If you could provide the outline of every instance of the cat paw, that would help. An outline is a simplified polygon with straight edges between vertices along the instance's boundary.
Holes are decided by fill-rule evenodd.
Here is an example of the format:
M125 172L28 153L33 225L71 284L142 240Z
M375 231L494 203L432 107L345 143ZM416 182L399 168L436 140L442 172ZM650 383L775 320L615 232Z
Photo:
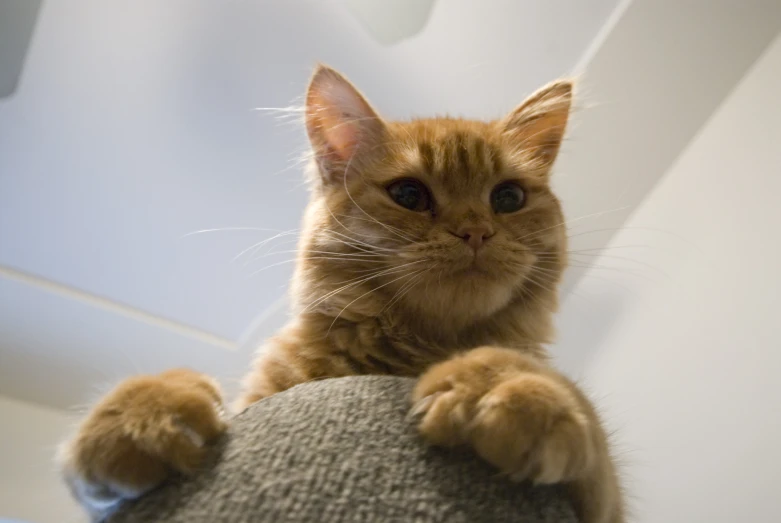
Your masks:
M205 457L209 447L228 427L222 417L222 400L218 386L211 378L189 370L173 370L154 376L140 376L124 381L99 402L80 426L77 435L61 447L59 457L66 482L76 498L95 519L101 519L125 500L136 498L157 486L174 473L190 474L196 471Z
M581 412L576 399L567 387L528 359L514 351L491 348L480 348L434 366L421 377L413 393L414 406L411 412L419 418L419 430L423 437L434 445L447 446L469 445L484 459L515 480L530 480L536 483L547 484L579 479L592 464L594 450L588 418Z

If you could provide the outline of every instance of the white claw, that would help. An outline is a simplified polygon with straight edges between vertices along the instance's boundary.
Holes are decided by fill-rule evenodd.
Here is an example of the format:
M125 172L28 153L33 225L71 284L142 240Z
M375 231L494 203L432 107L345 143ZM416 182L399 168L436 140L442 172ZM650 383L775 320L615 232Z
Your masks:
M426 412L441 393L435 393L430 395L423 398L414 404L412 408L408 414L408 418L411 419L418 417Z
M178 425L183 434L197 447L203 447L205 444L204 438L194 430L190 427L184 424L180 423Z

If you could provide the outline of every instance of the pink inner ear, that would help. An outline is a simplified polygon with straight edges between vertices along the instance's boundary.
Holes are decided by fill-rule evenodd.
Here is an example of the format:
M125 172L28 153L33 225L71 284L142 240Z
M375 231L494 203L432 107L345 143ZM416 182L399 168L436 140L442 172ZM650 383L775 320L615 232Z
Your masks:
M315 149L328 156L335 156L337 160L348 161L355 152L360 142L378 126L378 120L376 114L358 91L345 79L333 70L324 69L317 72L310 87L307 99L307 122L309 133Z
M341 160L348 160L351 155L355 153L356 146L359 142L359 122L348 115L343 114L336 118L325 117L323 123L323 129L325 134L326 142L331 150L338 155Z

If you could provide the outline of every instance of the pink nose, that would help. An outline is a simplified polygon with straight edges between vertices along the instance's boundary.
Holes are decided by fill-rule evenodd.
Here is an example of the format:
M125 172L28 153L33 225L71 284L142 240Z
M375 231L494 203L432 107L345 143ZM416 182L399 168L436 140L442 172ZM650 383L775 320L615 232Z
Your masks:
M473 250L477 251L484 243L484 242L494 234L493 230L486 226L472 226L468 227L464 227L458 230L457 235L461 237Z

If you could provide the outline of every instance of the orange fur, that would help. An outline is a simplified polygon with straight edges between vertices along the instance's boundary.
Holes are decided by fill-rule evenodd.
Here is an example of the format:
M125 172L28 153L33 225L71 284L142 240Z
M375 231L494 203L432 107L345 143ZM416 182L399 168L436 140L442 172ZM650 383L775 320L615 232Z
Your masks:
M549 185L549 174L565 131L572 97L572 84L564 80L545 86L502 120L487 122L440 118L385 123L348 81L328 67L317 68L307 93L306 124L314 152L312 198L305 214L293 286L294 319L263 347L238 402L239 408L309 380L358 374L421 376L413 396L422 436L436 445L471 445L481 456L511 477L545 483L566 482L571 488L581 519L587 523L624 522L622 502L606 439L593 406L578 388L549 365L544 346L552 340L558 285L566 264L566 236L561 208ZM193 471L204 449L193 444L192 431L207 442L225 429L214 408L219 395L206 378L187 374L171 378L139 377L124 383L95 408L65 452L66 473L78 490L108 485L125 496L137 495L160 482L168 470ZM405 209L389 196L388 185L403 179L414 179L428 187L433 204L422 211ZM498 213L491 204L492 189L508 181L525 192L525 206L514 212ZM482 231L483 242L466 242L463 231Z

